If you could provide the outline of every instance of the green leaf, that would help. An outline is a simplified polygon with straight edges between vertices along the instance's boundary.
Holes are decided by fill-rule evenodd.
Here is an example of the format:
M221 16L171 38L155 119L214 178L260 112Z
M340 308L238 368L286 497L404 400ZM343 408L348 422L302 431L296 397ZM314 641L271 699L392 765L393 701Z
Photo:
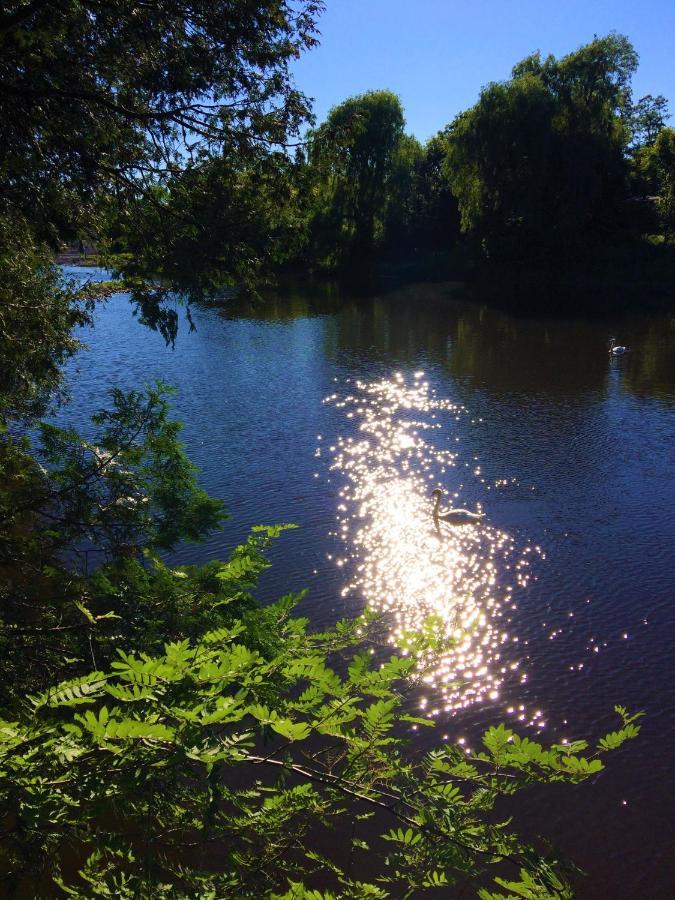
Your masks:
M632 724L628 724L624 728L617 731L606 734L598 743L599 748L606 751L617 749L628 740L635 738L640 733L640 727Z
M282 736L292 741L300 741L306 739L311 732L311 728L305 723L293 723L290 719L278 718L270 723L273 730Z
M492 756L495 762L500 763L504 762L508 754L506 751L510 742L513 738L513 732L502 724L495 727L490 727L487 732L483 735L482 742Z
M77 608L85 617L91 624L96 624L96 618L84 604L79 601L75 600L73 602Z
M400 828L391 830L386 834L382 835L383 839L389 841L411 846L418 844L422 839L420 832L415 832L410 828L404 830Z
M397 700L379 700L369 706L365 711L366 726L369 733L381 732L388 729L394 718L393 712L397 705Z
M426 887L437 888L447 885L448 881L447 877L443 871L433 871L424 878L422 885Z
M36 710L44 706L53 707L63 706L68 707L92 703L103 691L106 685L106 675L101 672L92 672L80 678L62 682L57 686L42 693L28 698Z

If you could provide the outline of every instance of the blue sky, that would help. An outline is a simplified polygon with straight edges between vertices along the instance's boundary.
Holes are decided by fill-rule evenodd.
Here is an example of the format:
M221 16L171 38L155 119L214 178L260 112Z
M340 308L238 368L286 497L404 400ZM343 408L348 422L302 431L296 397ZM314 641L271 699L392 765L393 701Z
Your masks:
M514 63L537 49L558 56L612 30L628 35L640 55L640 66L633 83L636 98L648 93L666 95L675 114L675 0L521 0L327 0L327 9L320 21L321 45L294 64L297 86L315 99L314 110L320 122L331 107L347 97L370 89L389 88L402 98L408 131L424 141L477 99L481 87L491 81L507 78Z

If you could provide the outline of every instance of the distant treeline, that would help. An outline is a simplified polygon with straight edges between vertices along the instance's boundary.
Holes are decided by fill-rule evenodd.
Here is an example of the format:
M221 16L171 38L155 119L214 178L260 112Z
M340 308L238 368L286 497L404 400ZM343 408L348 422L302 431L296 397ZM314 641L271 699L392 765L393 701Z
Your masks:
M639 59L628 38L610 33L559 59L537 53L514 65L510 79L485 86L475 106L463 112L424 145L407 133L400 99L389 90L372 91L343 101L295 149L271 150L264 142L242 154L237 147L180 168L170 179L137 197L132 213L110 217L110 247L122 272L142 276L160 276L184 289L217 289L230 284L254 284L260 277L285 267L311 271L342 272L383 260L419 259L430 254L449 254L457 274L482 276L508 268L558 272L564 267L599 278L615 273L627 254L632 259L631 274L640 284L651 271L660 286L671 277L675 220L675 130L667 127L668 106L664 96L633 98L630 84Z

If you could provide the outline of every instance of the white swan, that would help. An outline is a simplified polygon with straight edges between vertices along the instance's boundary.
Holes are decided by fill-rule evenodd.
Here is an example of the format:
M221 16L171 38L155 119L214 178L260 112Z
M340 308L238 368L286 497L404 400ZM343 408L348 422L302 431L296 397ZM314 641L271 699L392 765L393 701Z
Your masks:
M616 344L616 338L610 338L609 353L613 355L620 355L628 352L628 348L624 346Z
M434 523L438 532L440 532L440 522L442 521L452 525L463 525L481 522L485 517L485 513L477 513L464 509L451 508L446 510L440 510L440 504L443 491L437 488L432 493L432 497L435 498L434 504L433 515Z

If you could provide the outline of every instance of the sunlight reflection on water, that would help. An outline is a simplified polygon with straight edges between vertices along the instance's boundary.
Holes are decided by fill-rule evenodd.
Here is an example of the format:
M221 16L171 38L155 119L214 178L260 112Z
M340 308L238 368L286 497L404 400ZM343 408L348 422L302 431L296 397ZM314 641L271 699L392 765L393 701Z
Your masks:
M525 680L509 614L514 608L514 592L529 581L529 558L538 548L519 548L511 535L489 524L489 509L486 523L450 526L443 523L439 535L434 526L430 493L434 487L444 487L456 501L465 487L459 478L469 476L471 493L485 495L487 488L476 459L458 447L465 430L459 424L471 418L465 408L437 396L419 371L409 384L401 374L378 381L349 383L349 393L336 393L326 398L358 426L354 435L340 438L328 451L331 470L341 473L345 480L338 509L338 534L344 543L345 555L336 561L339 567L349 562L353 576L343 590L343 596L360 596L368 607L384 613L390 628L390 643L403 644L405 632L426 627L431 623L439 637L451 639L451 648L436 656L423 678L429 690L420 703L428 716L461 709L486 699L497 700L505 678ZM433 442L451 439L453 450L442 449Z

